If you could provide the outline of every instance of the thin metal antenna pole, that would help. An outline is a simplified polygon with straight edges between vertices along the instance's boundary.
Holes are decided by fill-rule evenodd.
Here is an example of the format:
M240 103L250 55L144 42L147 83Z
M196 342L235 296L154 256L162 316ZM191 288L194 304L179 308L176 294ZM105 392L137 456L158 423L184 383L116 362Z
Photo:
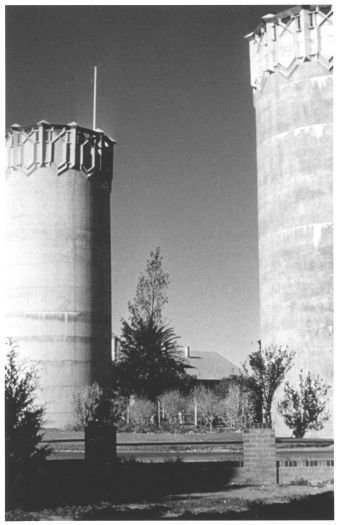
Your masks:
M93 101L93 130L97 129L96 128L96 100L97 82L97 66L94 66L94 82Z

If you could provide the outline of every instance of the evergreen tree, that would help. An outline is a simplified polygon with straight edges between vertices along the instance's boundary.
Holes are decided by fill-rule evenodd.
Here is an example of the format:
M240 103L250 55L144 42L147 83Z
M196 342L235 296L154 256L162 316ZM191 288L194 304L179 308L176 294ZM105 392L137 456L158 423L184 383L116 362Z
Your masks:
M145 272L140 275L137 285L136 294L133 302L128 302L128 308L131 318L131 324L136 323L140 320L147 321L151 319L158 323L162 321L162 307L168 302L167 291L169 280L169 275L165 273L162 267L162 258L160 255L160 248L157 246L155 252L151 251L149 260L147 260Z
M46 458L50 451L46 446L39 446L43 437L41 432L44 412L43 408L35 406L34 397L37 384L37 377L34 370L26 370L17 363L16 346L12 339L7 339L6 344L9 348L5 370L5 432L6 466L9 473L28 468L34 465L40 460Z

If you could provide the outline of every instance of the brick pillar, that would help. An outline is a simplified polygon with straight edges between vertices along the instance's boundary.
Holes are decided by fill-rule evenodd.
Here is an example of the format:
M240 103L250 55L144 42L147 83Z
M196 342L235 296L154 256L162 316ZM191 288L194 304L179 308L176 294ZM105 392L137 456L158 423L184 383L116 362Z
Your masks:
M276 464L276 454L275 433L271 425L260 423L251 425L244 430L243 441L244 467L245 478L249 483L259 485L272 485L277 483Z

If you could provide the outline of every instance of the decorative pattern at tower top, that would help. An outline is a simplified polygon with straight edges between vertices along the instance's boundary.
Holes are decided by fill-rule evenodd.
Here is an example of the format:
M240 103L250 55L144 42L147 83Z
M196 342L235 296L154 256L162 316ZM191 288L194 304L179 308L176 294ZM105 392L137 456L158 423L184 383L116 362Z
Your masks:
M111 187L113 163L113 149L115 141L109 138L100 130L95 131L80 127L75 122L67 125L50 124L41 120L37 125L22 127L18 125L13 125L6 138L6 143L8 156L7 175L18 170L23 171L28 175L32 174L36 169L43 167L53 168L59 175L70 169L81 171L87 178L94 181L97 185L110 191Z
M246 36L250 43L251 85L254 90L259 92L263 89L266 79L272 74L277 72L287 78L291 76L301 64L307 61L316 60L327 70L332 70L333 66L333 11L331 6L311 6L307 8L301 6L288 9L277 14L268 14L262 18L263 22L251 33Z

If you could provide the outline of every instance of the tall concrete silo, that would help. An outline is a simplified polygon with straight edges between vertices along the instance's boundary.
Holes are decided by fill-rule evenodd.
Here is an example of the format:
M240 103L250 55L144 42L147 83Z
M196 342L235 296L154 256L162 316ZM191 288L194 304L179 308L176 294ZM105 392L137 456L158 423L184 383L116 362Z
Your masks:
M262 22L248 37L250 48L251 76L256 116L258 193L261 336L264 344L287 345L296 352L295 365L288 378L295 382L300 368L319 374L331 384L333 372L333 315L332 282L333 246L332 233L332 118L333 17L331 6L301 6L263 17ZM325 432L331 432L329 425Z
M101 132L83 128L74 123L67 125L58 125L42 122L25 128L13 124L7 136L8 161L6 187L6 274L5 278L6 296L6 334L16 339L20 358L33 365L39 376L39 402L46 406L46 426L61 428L75 423L73 399L80 387L97 382L103 385L107 382L111 352L111 283L110 196L112 176L114 142Z

